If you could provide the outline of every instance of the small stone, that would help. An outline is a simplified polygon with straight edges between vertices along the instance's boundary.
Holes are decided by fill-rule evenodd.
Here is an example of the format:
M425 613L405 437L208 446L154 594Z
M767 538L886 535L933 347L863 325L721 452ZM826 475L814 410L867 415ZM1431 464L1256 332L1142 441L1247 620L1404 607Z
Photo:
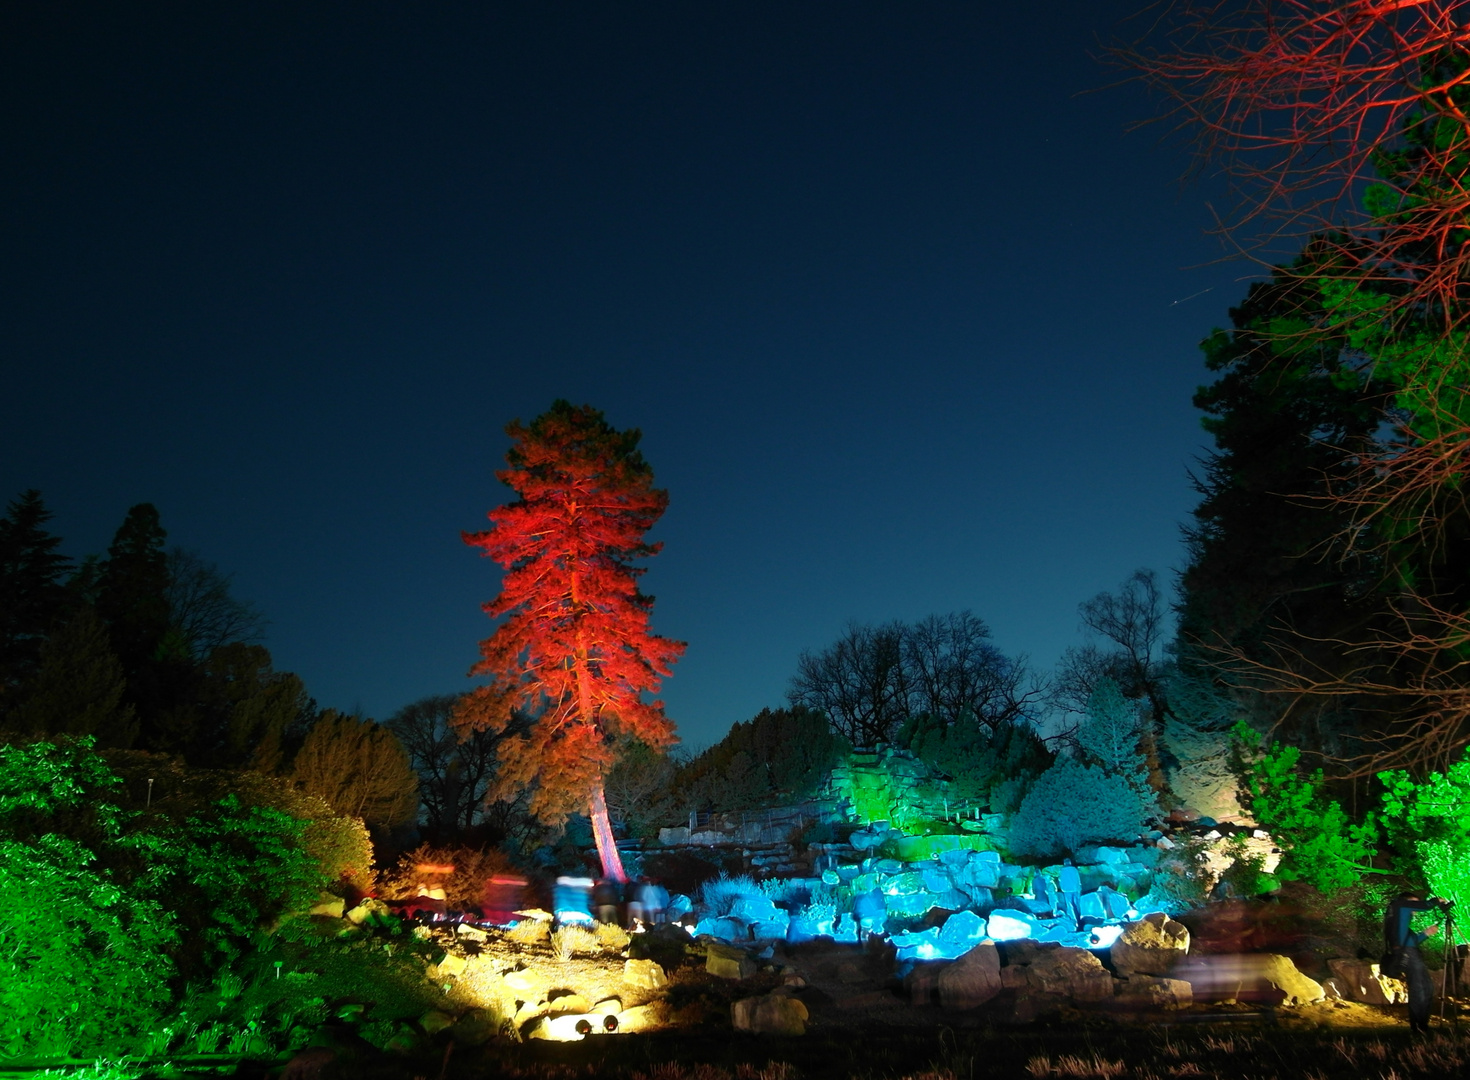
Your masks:
M419 1026L427 1034L431 1036L452 1026L455 1022L453 1017L438 1010L429 1010L422 1015L419 1020Z
M664 969L656 961L645 959L631 959L624 962L623 982L628 985L643 989L659 989L668 982Z

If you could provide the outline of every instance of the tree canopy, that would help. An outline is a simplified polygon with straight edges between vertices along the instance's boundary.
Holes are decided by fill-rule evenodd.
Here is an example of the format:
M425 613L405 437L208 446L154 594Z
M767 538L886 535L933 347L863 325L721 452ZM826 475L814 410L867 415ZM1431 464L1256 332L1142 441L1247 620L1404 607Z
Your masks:
M500 595L483 609L501 624L481 645L482 660L470 671L491 681L467 695L458 716L462 728L504 730L517 707L533 717L527 730L502 742L498 783L502 789L532 788L531 810L544 819L560 819L574 809L589 807L605 874L619 879L624 876L609 824L602 779L615 762L618 737L632 737L657 750L673 744L674 731L660 700L649 700L685 647L651 632L652 597L638 591L639 561L659 552L645 537L667 507L668 493L653 486L653 472L637 448L641 432L614 430L598 410L560 400L529 424L513 421L506 429L513 442L498 478L517 494L517 500L490 511L491 529L463 537L505 568Z

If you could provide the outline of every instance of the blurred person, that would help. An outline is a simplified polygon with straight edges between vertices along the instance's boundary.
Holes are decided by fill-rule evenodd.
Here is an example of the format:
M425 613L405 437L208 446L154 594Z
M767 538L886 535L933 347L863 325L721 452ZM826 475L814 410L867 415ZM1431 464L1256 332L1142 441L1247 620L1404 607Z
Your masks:
M516 921L516 912L524 907L524 893L527 883L525 878L512 874L497 874L487 879L483 893L483 907L486 921L502 926Z
M1081 916L1080 907L1081 885L1080 874L1070 858L1066 858L1058 873L1058 891L1060 895L1062 914L1073 919L1076 929L1081 930Z
M598 923L613 924L618 923L618 908L621 897L621 889L616 881L605 876L597 881L592 891L593 909Z
M553 890L553 911L558 924L585 923L593 922L589 904L593 883L591 877L564 875L556 878Z
M1387 908L1384 918L1384 937L1396 976L1404 978L1407 983L1409 996L1408 1011L1410 1027L1415 1032L1427 1034L1433 997L1433 984L1419 948L1424 941L1438 932L1438 924L1421 931L1412 930L1412 918L1417 912L1448 909L1448 902L1436 897L1424 898L1420 892L1402 892Z

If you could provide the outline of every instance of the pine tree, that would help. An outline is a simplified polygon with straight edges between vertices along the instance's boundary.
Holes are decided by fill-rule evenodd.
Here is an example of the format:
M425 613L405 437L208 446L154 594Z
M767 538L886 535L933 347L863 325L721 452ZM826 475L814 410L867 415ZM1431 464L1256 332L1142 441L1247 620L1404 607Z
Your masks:
M631 736L658 750L674 743L673 727L660 701L647 701L685 648L682 643L654 635L649 624L653 598L638 592L635 560L656 554L660 547L643 539L667 507L667 492L653 487L653 473L637 448L641 432L613 430L598 410L560 400L528 425L515 421L506 428L513 442L498 478L517 493L518 500L490 512L491 529L463 537L505 567L502 592L483 609L502 624L481 646L482 659L470 672L494 680L467 696L457 719L463 728L504 730L514 707L535 715L528 731L503 741L498 785L502 795L533 787L531 810L545 821L560 820L573 810L588 809L605 876L626 881L612 832L604 794L604 777L615 762L618 736Z
M20 733L39 735L96 735L101 746L126 748L132 744L137 731L132 707L124 702L125 682L121 664L111 650L107 630L90 607L82 607L70 621L47 639L41 651L39 670L15 710L8 717L9 724Z
M5 518L0 520L0 711L17 686L35 675L44 639L61 616L66 603L66 590L63 581L72 560L56 551L62 540L44 530L52 515L44 506L39 491L27 490L9 504Z

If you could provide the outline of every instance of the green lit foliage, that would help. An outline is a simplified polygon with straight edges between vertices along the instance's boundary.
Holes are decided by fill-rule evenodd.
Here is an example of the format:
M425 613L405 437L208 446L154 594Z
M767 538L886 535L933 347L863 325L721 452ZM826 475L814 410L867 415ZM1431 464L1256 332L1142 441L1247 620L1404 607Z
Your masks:
M28 1017L24 1025L7 1025L7 1054L127 1052L150 1026L160 1025L180 989L248 956L271 925L314 900L324 880L301 841L308 824L277 809L245 803L237 794L195 803L163 800L145 809L130 804L133 792L87 741L0 746L0 935L4 936L3 1015Z
M1027 720L1003 721L985 726L970 712L951 723L943 724L926 714L912 718L902 730L898 740L930 768L950 778L949 796L956 802L987 803L997 813L1014 812L1029 787L1052 763L1053 757Z
M1398 871L1411 880L1428 887L1430 893L1453 900L1461 911L1469 910L1470 892L1470 755L1451 765L1447 771L1430 773L1423 781L1416 781L1402 769L1378 774L1384 788L1381 816Z
M97 855L72 839L42 834L28 843L0 839L0 1017L0 1058L68 1056L136 1045L165 1012L172 996L169 951L178 941L173 921L159 903L124 891L99 868Z
M1362 823L1354 823L1339 803L1322 794L1323 770L1304 776L1299 768L1300 749L1276 743L1266 750L1258 733L1242 721L1234 729L1245 800L1256 821L1269 832L1284 852L1278 875L1285 880L1301 880L1325 893L1352 885L1369 869L1379 829L1371 812Z
M1087 844L1115 842L1133 843L1143 829L1147 809L1136 788L1125 779L1074 759L1063 758L1041 775L1023 800L1011 823L1010 848L1015 855L1054 857L1070 853Z

